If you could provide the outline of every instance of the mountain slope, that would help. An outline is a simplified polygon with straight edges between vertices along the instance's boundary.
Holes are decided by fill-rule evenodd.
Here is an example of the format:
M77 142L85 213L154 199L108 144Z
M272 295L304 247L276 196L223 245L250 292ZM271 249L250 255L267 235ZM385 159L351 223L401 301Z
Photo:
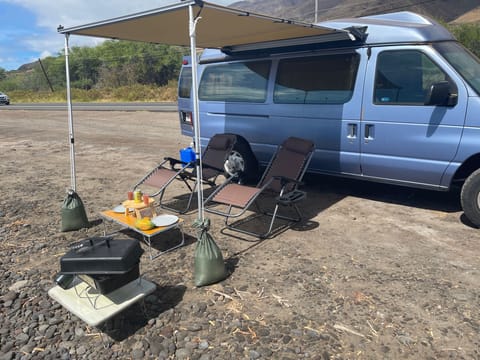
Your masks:
M452 23L458 24L465 23L480 23L480 6L462 15L453 21Z
M452 0L400 0L396 1L374 0L318 0L318 21L338 18L355 17L398 11L411 11L426 15L442 21L449 22L460 19L464 16L471 21L477 17L467 16L468 13L478 14L479 3L478 0L455 0L455 6L452 6ZM315 17L315 0L265 0L261 1L253 0L245 0L234 3L232 7L279 17L301 20L309 22L313 22Z

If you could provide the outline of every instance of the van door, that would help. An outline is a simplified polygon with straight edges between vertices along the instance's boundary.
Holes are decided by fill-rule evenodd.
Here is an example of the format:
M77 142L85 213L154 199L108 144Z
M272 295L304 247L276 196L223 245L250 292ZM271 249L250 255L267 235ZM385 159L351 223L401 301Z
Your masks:
M365 58L359 51L348 49L343 51L332 51L310 56L300 56L282 58L278 61L273 92L272 104L270 112L270 120L276 127L277 142L292 135L312 140L316 146L316 152L310 164L309 170L328 174L359 175L360 171L360 160L359 130L363 80L366 63ZM270 141L265 137L264 142Z
M455 155L461 138L466 111L467 99L466 89L446 63L439 57L431 47L423 46L414 48L406 46L391 48L372 48L366 76L363 116L361 122L361 165L362 175L384 181L407 184L411 186L428 187L439 187L443 173ZM425 96L432 84L441 81L448 81L453 93L458 93L458 100L455 106L424 106Z

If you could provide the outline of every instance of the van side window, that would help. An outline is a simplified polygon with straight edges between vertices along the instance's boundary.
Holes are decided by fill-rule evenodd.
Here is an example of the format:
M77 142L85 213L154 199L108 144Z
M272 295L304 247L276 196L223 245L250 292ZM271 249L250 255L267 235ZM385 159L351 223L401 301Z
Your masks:
M425 97L432 84L442 81L448 81L455 86L449 77L428 57L424 53L414 50L400 50L396 51L384 51L379 54L377 60L377 66L375 78L374 101L375 104L397 104L424 105Z
M350 100L352 96L359 62L359 55L355 53L308 57L281 60L278 67L273 98L275 103L294 104L342 104Z
M257 102L258 103L265 102L267 95L268 76L270 71L271 61L252 61L250 62L242 62L214 65L206 67L203 73L199 88L199 99L206 101Z
M181 98L190 98L191 89L192 81L192 71L191 67L183 67L181 71L179 82L178 92L178 96Z

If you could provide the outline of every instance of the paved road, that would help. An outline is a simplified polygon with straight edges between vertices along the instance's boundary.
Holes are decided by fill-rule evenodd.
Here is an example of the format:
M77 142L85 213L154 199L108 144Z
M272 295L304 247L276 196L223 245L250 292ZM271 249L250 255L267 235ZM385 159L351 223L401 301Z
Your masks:
M73 103L73 110L78 111L84 110L95 111L143 111L166 112L177 112L177 104L173 102L152 103L148 102L140 102L138 103ZM21 104L11 104L7 106L0 106L0 111L5 110L59 110L66 111L67 107L66 103L25 103Z

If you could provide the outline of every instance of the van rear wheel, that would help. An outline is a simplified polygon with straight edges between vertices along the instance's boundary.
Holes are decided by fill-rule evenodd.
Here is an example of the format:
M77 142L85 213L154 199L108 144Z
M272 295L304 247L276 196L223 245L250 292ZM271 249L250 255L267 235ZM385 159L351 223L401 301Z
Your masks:
M236 144L224 163L224 171L231 176L238 177L241 183L249 183L255 181L258 173L258 162L247 141L243 137L237 136Z
M224 168L227 173L231 176L236 176L240 173L243 173L245 169L245 160L242 155L242 154L237 151L233 150L229 155L224 164Z
M461 204L465 215L475 226L480 227L480 169L478 169L470 175L466 180L462 188L461 193Z

